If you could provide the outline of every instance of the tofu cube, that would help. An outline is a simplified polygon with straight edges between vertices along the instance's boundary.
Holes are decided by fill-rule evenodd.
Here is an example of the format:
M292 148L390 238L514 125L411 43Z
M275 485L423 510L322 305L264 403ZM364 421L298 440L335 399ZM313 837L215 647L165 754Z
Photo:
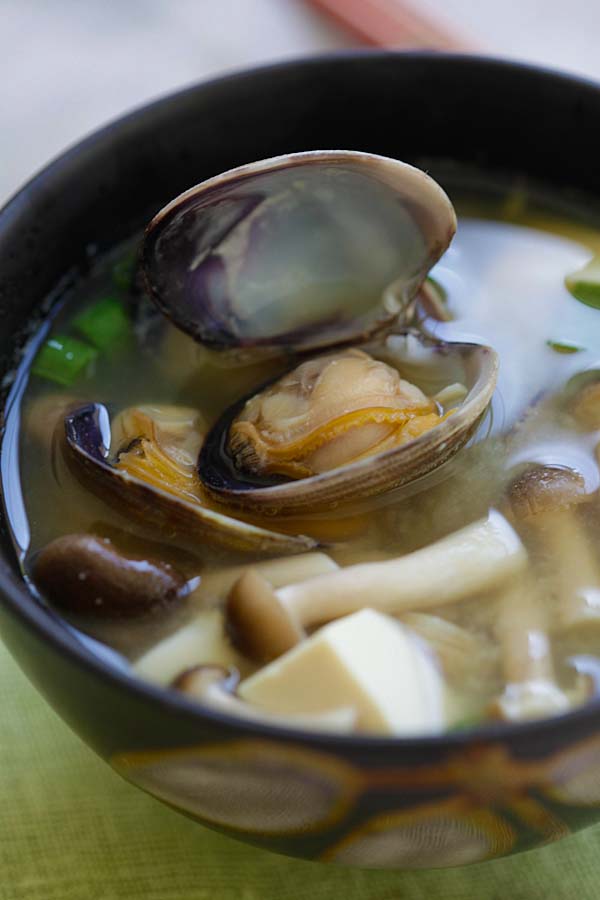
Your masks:
M299 713L314 714L338 707L352 707L357 711L357 730L402 735L440 732L446 724L444 682L434 656L412 631L391 617L367 608L322 627L310 637L242 682L237 692L244 700L272 713L290 714Z
M225 636L223 616L220 610L208 610L199 614L196 619L169 636L153 647L137 660L133 667L134 672L141 677L162 685L168 685L177 676L186 669L204 663L236 668L243 673L247 670L247 663L234 649Z

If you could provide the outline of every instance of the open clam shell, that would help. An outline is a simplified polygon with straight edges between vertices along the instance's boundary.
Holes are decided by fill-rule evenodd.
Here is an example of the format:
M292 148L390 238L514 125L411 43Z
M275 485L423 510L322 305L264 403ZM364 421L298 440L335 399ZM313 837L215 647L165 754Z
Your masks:
M199 341L218 349L245 348L312 350L365 339L391 323L411 302L430 269L447 248L457 227L453 207L443 190L426 173L397 160L355 151L310 151L261 161L218 175L186 191L158 213L147 228L143 251L143 265L149 291L161 310L180 328Z
M309 537L283 534L243 522L202 505L200 497L197 504L149 484L111 464L109 456L110 434L110 422L108 412L103 405L94 403L80 407L65 417L66 455L71 469L83 484L93 490L101 499L141 520L146 524L160 529L164 535L179 538L188 543L207 543L241 551L265 553L298 552L313 548L316 542Z
M408 443L316 475L295 480L249 476L237 470L227 450L229 427L250 398L246 397L225 412L206 437L199 457L198 472L206 490L216 501L260 515L291 515L326 512L396 489L440 467L458 452L475 432L494 392L499 358L491 347L467 343L444 343L411 333L389 336L381 354L388 361L395 359L401 372L405 365L416 368L423 362L450 373L453 381L459 371L467 390L466 397L450 415L430 430Z

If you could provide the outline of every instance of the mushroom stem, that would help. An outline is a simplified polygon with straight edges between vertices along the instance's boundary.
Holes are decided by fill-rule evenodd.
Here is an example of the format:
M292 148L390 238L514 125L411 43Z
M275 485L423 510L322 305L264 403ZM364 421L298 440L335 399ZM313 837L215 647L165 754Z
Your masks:
M350 706L340 707L312 714L283 715L267 711L252 705L239 698L235 692L239 679L238 672L216 665L198 665L181 673L172 683L172 687L215 709L249 720L273 722L280 725L343 733L349 733L354 730L357 718L356 710Z
M569 699L556 683L547 626L546 610L532 577L525 576L516 581L500 601L496 630L501 647L503 669L506 686L503 693L493 704L493 708L502 718L515 721L542 717L560 713L570 707Z
M229 594L226 611L228 633L237 647L253 659L264 662L275 658L303 639L305 627L333 620L368 607L396 615L405 611L438 607L495 587L522 569L526 562L526 555L519 538L499 512L492 510L489 516L425 548L397 559L351 566L275 590L255 571L249 570L236 583Z
M253 567L276 588L298 581L337 570L340 566L326 553L315 551L293 556L280 557L256 563ZM212 600L219 602L228 592L235 583L248 569L248 565L221 568L202 574L200 583L191 596L193 600L200 599L210 605Z
M588 627L593 622L600 624L600 571L591 549L583 526L573 510L565 510L560 512L549 514L535 536L544 543L545 552L552 561L559 599L557 614L558 628L564 632Z
M368 606L393 614L411 610L432 608L454 602L481 591L490 589L516 571L524 564L526 556L517 535L498 512L492 511L488 517L418 551L388 561L353 565L333 573L315 577L303 582L286 586L276 592L282 605L305 626L315 624L344 616Z
M465 682L472 681L474 690L480 690L497 667L498 655L495 647L487 637L470 631L446 619L429 613L417 612L409 612L401 616L401 621L433 648L447 680L464 689Z

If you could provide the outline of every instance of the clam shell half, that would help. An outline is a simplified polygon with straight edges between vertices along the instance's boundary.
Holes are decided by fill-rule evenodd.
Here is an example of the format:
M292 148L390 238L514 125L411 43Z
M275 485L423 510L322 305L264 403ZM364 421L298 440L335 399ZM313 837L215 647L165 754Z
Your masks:
M456 229L455 210L443 190L424 172L396 160L357 151L313 151L272 158L228 171L187 190L158 213L147 228L143 250L143 265L149 292L161 310L180 328L198 341L218 349L237 348L310 350L363 340L389 325L412 301L429 270L447 249Z
M280 514L293 515L332 511L393 490L417 479L440 467L454 456L474 434L492 398L497 378L498 356L491 347L468 343L434 341L415 333L389 336L380 356L389 362L395 359L402 374L408 366L413 370L424 361L452 374L448 380L455 380L458 371L469 392L458 407L438 425L409 443L314 476L295 480L249 478L236 470L226 451L229 426L249 398L245 398L225 412L206 437L199 458L198 471L207 493L222 504L264 516Z
M317 544L311 537L283 534L243 522L202 505L183 500L111 465L108 455L110 440L110 422L108 412L102 404L92 403L81 407L65 417L66 453L67 461L77 478L107 503L150 526L160 529L164 537L174 538L190 544L207 543L235 550L265 553L299 552L313 548Z

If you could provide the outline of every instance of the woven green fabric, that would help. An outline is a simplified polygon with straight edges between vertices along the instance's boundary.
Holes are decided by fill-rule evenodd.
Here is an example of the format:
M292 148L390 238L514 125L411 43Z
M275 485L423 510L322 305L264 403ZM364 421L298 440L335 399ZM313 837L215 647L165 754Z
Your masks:
M192 823L122 781L71 733L29 684L0 644L0 900L166 900L407 900L564 900L596 900L600 895L600 827L536 852L460 870L403 873L354 870L290 860L244 846Z

